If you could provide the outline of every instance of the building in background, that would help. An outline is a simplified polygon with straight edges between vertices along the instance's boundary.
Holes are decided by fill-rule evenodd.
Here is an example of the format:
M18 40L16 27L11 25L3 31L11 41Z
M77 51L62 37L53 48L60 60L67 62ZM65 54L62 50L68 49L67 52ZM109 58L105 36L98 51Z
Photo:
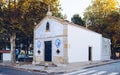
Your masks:
M0 50L0 61L11 61L11 57L10 50Z

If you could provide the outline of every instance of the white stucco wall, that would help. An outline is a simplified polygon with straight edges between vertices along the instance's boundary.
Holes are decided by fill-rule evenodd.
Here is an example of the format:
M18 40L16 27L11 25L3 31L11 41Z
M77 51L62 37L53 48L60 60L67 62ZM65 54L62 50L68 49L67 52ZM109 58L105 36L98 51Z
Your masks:
M55 19L47 19L36 29L34 35L35 33L35 38L41 38L54 37L58 35L62 35L63 33L63 25L62 25L54 20ZM48 32L46 32L46 23L49 22L50 26L50 31Z
M62 24L58 22L53 19L46 19L34 32L34 55L39 57L43 58L43 62L44 60L44 47L45 49L44 42L47 41L51 41L52 43L52 58L55 56L63 56L63 25L60 25ZM55 42L58 38L59 39L61 43L58 49L57 46L56 48ZM50 26L50 31L46 32L46 23L49 22ZM60 51L60 52L58 55L56 52L57 49L61 50ZM38 49L37 44L39 41L41 46L40 46ZM39 55L38 51L39 49L41 53ZM52 61L54 60L53 58Z
M102 56L102 60L110 60L111 50L111 43L110 39L108 39L103 37L102 40L102 54L101 52Z
M102 41L102 35L99 34L85 29L80 28L76 26L68 25L68 58L69 62L77 62L84 61L88 61L88 47L92 47L92 59L93 61L97 60L101 60L101 54L102 44L101 39Z
M3 53L3 61L10 61L11 59L11 54L9 53Z

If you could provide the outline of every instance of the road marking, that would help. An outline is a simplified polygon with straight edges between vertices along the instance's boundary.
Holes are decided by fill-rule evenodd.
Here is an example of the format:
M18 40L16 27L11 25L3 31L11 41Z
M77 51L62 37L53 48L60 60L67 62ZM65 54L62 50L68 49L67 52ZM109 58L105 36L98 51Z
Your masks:
M116 72L113 72L109 74L107 75L118 75L120 73Z
M102 75L108 72L109 71L104 71L92 70L84 69L82 70L69 73L63 74L61 75ZM105 75L118 75L120 73L116 72L112 72L108 74Z
M87 71L87 69L85 69L83 70L77 71L69 73L63 74L64 75L72 75L81 73Z
M107 71L102 71L98 72L91 75L101 75L107 73Z
M98 70L90 70L92 71L88 71L83 73L79 73L79 75L84 75L95 72Z

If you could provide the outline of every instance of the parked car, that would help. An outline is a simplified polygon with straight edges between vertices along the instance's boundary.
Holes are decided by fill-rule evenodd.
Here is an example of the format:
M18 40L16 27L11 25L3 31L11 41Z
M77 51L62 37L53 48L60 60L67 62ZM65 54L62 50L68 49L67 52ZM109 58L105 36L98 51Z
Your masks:
M23 54L19 54L18 57L18 61L23 62L23 61L26 62L32 62L33 58L32 56L27 55Z

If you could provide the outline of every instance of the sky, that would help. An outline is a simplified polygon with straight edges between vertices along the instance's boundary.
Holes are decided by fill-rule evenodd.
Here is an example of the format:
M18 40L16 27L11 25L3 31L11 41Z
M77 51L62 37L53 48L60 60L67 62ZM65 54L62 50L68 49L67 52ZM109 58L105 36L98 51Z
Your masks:
M61 4L63 11L62 9L62 14L67 16L67 20L71 21L71 17L75 14L78 14L82 17L84 11L86 7L88 7L91 1L92 0L60 0Z
M67 20L71 21L71 17L75 14L79 14L82 18L83 17L83 13L84 13L86 8L90 5L91 1L92 0L60 0L61 6L63 10L62 9L62 14L67 16ZM120 3L120 0L118 0L119 1Z

